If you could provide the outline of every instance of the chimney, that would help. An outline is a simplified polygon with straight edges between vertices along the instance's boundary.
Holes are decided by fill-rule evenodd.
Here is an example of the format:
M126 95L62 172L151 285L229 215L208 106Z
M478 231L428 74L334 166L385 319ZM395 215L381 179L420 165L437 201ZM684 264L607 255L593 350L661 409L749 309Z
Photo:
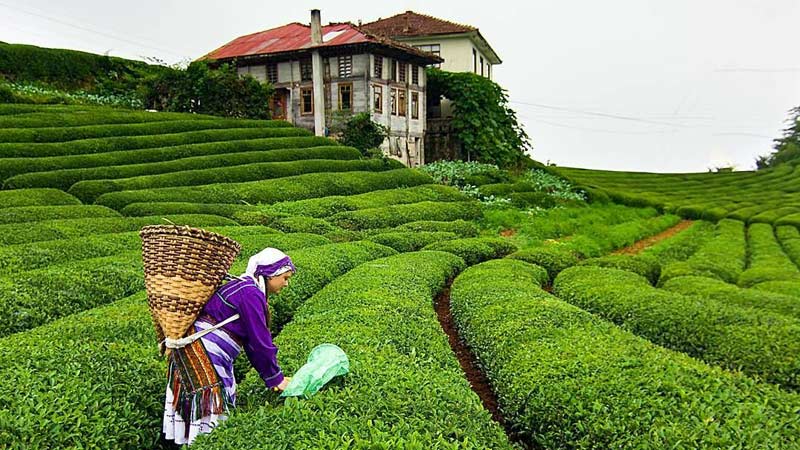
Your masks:
M311 9L311 41L312 45L319 45L323 43L322 38L321 21L321 17L320 10L316 9Z

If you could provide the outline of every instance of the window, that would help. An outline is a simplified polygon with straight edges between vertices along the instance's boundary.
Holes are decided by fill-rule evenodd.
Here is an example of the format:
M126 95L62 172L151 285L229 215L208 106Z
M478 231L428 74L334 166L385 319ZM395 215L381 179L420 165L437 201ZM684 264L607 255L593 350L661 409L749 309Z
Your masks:
M426 45L420 45L415 47L419 49L433 54L437 56L441 56L440 44L430 44ZM441 64L437 63L438 64L433 64L433 68L434 67L440 68Z
M347 83L338 85L339 99L339 110L352 110L352 83Z
M412 84L417 85L419 85L419 70L418 66L412 64L411 68L411 72Z
M300 59L300 63L301 81L311 81L313 76L313 69L312 62L310 58Z
M301 88L301 115L308 115L313 114L313 88Z
M484 76L484 61L482 55L480 58L480 72L481 76Z
M345 56L338 56L339 72L339 77L347 77L352 75L352 55Z
M407 69L407 64L404 62L400 62L399 65L399 72L398 81L402 83L406 83Z
M419 93L417 92L412 92L411 95L411 115L412 119L418 119L419 117Z
M373 111L379 113L383 112L382 106L383 108L383 90L382 86L373 85Z
M390 106L390 110L392 115L397 115L397 102L398 90L396 89L391 89Z
M477 53L475 49L473 47L472 51L473 61L473 72L476 73L477 73Z
M397 80L397 61L393 59L391 61L391 75L390 79L396 82Z
M398 115L401 116L406 116L407 109L406 96L406 91L401 89L400 91L399 89L398 102Z
M278 65L275 61L271 63L267 63L266 67L267 79L270 83L274 84L278 82Z
M491 64L487 63L487 78L491 79Z
M374 77L377 78L382 78L383 76L383 57L379 55L375 55L374 58Z

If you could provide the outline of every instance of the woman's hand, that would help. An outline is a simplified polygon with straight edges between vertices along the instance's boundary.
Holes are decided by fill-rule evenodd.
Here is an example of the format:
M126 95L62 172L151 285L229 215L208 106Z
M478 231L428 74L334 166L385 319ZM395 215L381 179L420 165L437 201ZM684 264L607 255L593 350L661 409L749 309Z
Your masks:
M291 377L285 377L281 383L277 386L275 388L276 390L283 391L287 388L291 380Z

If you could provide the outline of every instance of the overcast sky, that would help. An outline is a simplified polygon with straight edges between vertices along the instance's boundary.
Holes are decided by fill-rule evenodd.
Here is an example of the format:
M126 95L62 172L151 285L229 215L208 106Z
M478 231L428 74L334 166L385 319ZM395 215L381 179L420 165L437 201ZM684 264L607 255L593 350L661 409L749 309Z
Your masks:
M0 41L76 49L131 58L155 57L170 64L194 59L240 36L292 22L309 22L309 9L320 8L324 24L335 21L369 21L410 10L477 27L504 61L493 70L495 80L508 90L511 102L534 144L533 158L563 166L663 172L705 171L710 167L734 164L738 171L752 169L757 155L770 153L773 139L786 127L787 110L800 104L800 59L797 31L800 20L800 0L659 0L466 2L453 0L377 2L356 1L312 2L301 0L282 2L254 1L169 1L139 0L134 2L86 1L0 0Z

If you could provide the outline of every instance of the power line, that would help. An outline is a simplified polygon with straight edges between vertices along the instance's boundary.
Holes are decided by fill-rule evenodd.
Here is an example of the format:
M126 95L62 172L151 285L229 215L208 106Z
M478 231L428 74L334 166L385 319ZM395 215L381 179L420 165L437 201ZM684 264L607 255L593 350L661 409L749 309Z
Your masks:
M88 32L96 34L119 41L128 43L134 45L164 52L181 57L186 57L186 54L180 54L170 50L150 45L124 38L108 33L92 29L78 25L48 16L16 7L0 2L0 6L26 14L61 24L67 26Z
M563 107L538 103L529 102L513 101L509 100L510 103L525 105L546 109L560 111L564 111L583 114L585 115L637 122L664 126L686 128L693 128L689 125L645 119L637 117L608 113L593 111L589 111L572 108Z

